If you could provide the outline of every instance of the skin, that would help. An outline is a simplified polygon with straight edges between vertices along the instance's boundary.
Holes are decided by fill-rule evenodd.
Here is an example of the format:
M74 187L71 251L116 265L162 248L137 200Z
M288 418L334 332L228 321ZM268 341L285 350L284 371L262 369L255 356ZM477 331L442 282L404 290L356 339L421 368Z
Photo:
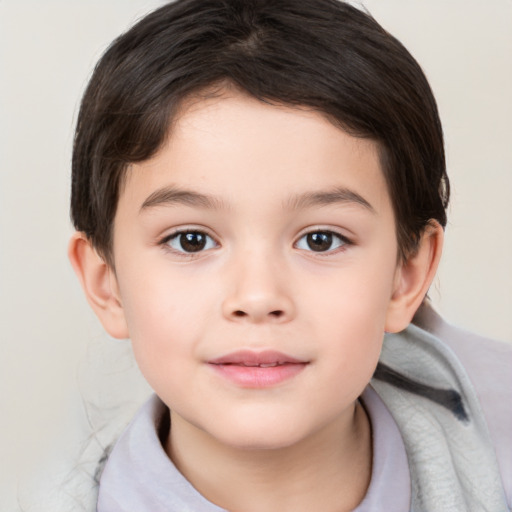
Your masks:
M405 262L399 262L394 216L375 142L352 137L316 113L303 109L269 105L228 89L219 97L185 104L165 144L152 159L130 166L115 216L113 248L115 271L106 264L80 232L72 238L69 255L93 308L111 336L131 338L135 357L146 379L170 409L172 426L165 449L179 469L205 497L228 510L259 511L351 510L363 499L371 476L371 442L369 421L357 399L373 375L381 349L384 331L403 330L418 307L434 275L442 245L442 229L434 223L425 232L418 251ZM210 361L242 349L257 353L267 350L279 351L305 363L297 375L268 387L243 386L214 370ZM206 237L204 249L191 253L178 233L185 231ZM332 243L313 250L307 234L332 234Z

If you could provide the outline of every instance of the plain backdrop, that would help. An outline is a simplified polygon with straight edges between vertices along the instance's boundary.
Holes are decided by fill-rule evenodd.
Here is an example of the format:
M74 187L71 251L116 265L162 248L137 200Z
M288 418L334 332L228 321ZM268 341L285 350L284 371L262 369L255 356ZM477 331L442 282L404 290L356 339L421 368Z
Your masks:
M71 229L68 213L71 144L79 100L93 66L112 39L142 15L163 2L147 0L0 0L0 483L0 511L15 510L19 503L26 510L48 510L43 502L32 497L35 487L52 488L90 439L90 431L104 429L103 413L117 411L118 424L123 424L148 393L133 362L128 343L111 340L104 333L88 307L65 255ZM434 0L413 2L406 0L368 0L363 3L383 26L400 39L422 65L436 94L445 131L449 173L453 188L444 258L430 296L443 315L456 324L491 337L512 342L512 0Z

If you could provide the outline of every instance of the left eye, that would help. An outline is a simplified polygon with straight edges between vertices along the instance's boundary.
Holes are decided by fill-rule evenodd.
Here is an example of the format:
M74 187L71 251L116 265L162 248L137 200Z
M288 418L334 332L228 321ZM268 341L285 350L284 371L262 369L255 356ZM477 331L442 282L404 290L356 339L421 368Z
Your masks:
M308 233L300 238L296 244L296 248L304 250L318 252L325 252L334 250L347 244L348 240L344 237L331 231L317 231Z
M216 243L210 236L203 232L199 231L187 231L185 232L179 232L172 235L165 240L165 243L177 252L188 253L196 253L216 247Z

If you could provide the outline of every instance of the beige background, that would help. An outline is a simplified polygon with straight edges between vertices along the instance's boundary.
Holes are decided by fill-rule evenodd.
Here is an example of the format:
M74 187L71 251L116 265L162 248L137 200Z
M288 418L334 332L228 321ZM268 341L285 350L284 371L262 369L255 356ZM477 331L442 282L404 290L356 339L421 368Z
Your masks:
M48 503L31 497L35 488L52 489L69 470L91 430L104 434L105 417L116 418L115 426L122 424L149 390L142 386L127 343L110 341L92 316L66 259L66 245L71 230L68 218L69 163L73 129L79 98L94 63L111 39L141 15L162 2L154 0L1 0L0 5L0 426L0 511L15 510L18 500L25 510L49 510ZM454 187L444 260L431 294L440 311L453 322L486 335L512 342L512 92L512 0L434 0L413 2L406 0L366 0L365 5L388 30L400 38L422 65L436 94L445 128L449 172ZM122 403L122 413L114 408Z

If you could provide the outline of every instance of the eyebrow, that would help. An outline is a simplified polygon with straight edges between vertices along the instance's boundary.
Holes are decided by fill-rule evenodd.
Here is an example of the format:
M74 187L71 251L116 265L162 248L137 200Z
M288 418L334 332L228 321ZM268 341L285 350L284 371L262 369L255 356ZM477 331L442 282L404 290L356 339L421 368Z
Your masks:
M220 209L225 208L225 203L221 200L212 196L193 191L181 189L174 186L168 186L159 189L150 194L145 200L140 209L140 211L159 206L170 206L178 204L209 209Z
M141 212L147 209L160 206L171 206L176 204L180 204L207 209L226 209L226 204L220 199L213 196L189 190L181 189L174 186L168 186L159 189L150 194L145 200L140 209ZM296 210L304 208L319 206L325 206L333 204L346 203L358 204L372 213L376 214L376 211L370 203L359 194L347 188L339 187L332 190L309 192L301 194L295 195L288 199L285 204L289 209Z
M374 208L366 199L356 192L347 188L339 187L332 190L309 192L291 197L287 202L287 206L292 209L298 209L319 206L325 206L342 203L350 203L360 205L375 215L376 211Z

